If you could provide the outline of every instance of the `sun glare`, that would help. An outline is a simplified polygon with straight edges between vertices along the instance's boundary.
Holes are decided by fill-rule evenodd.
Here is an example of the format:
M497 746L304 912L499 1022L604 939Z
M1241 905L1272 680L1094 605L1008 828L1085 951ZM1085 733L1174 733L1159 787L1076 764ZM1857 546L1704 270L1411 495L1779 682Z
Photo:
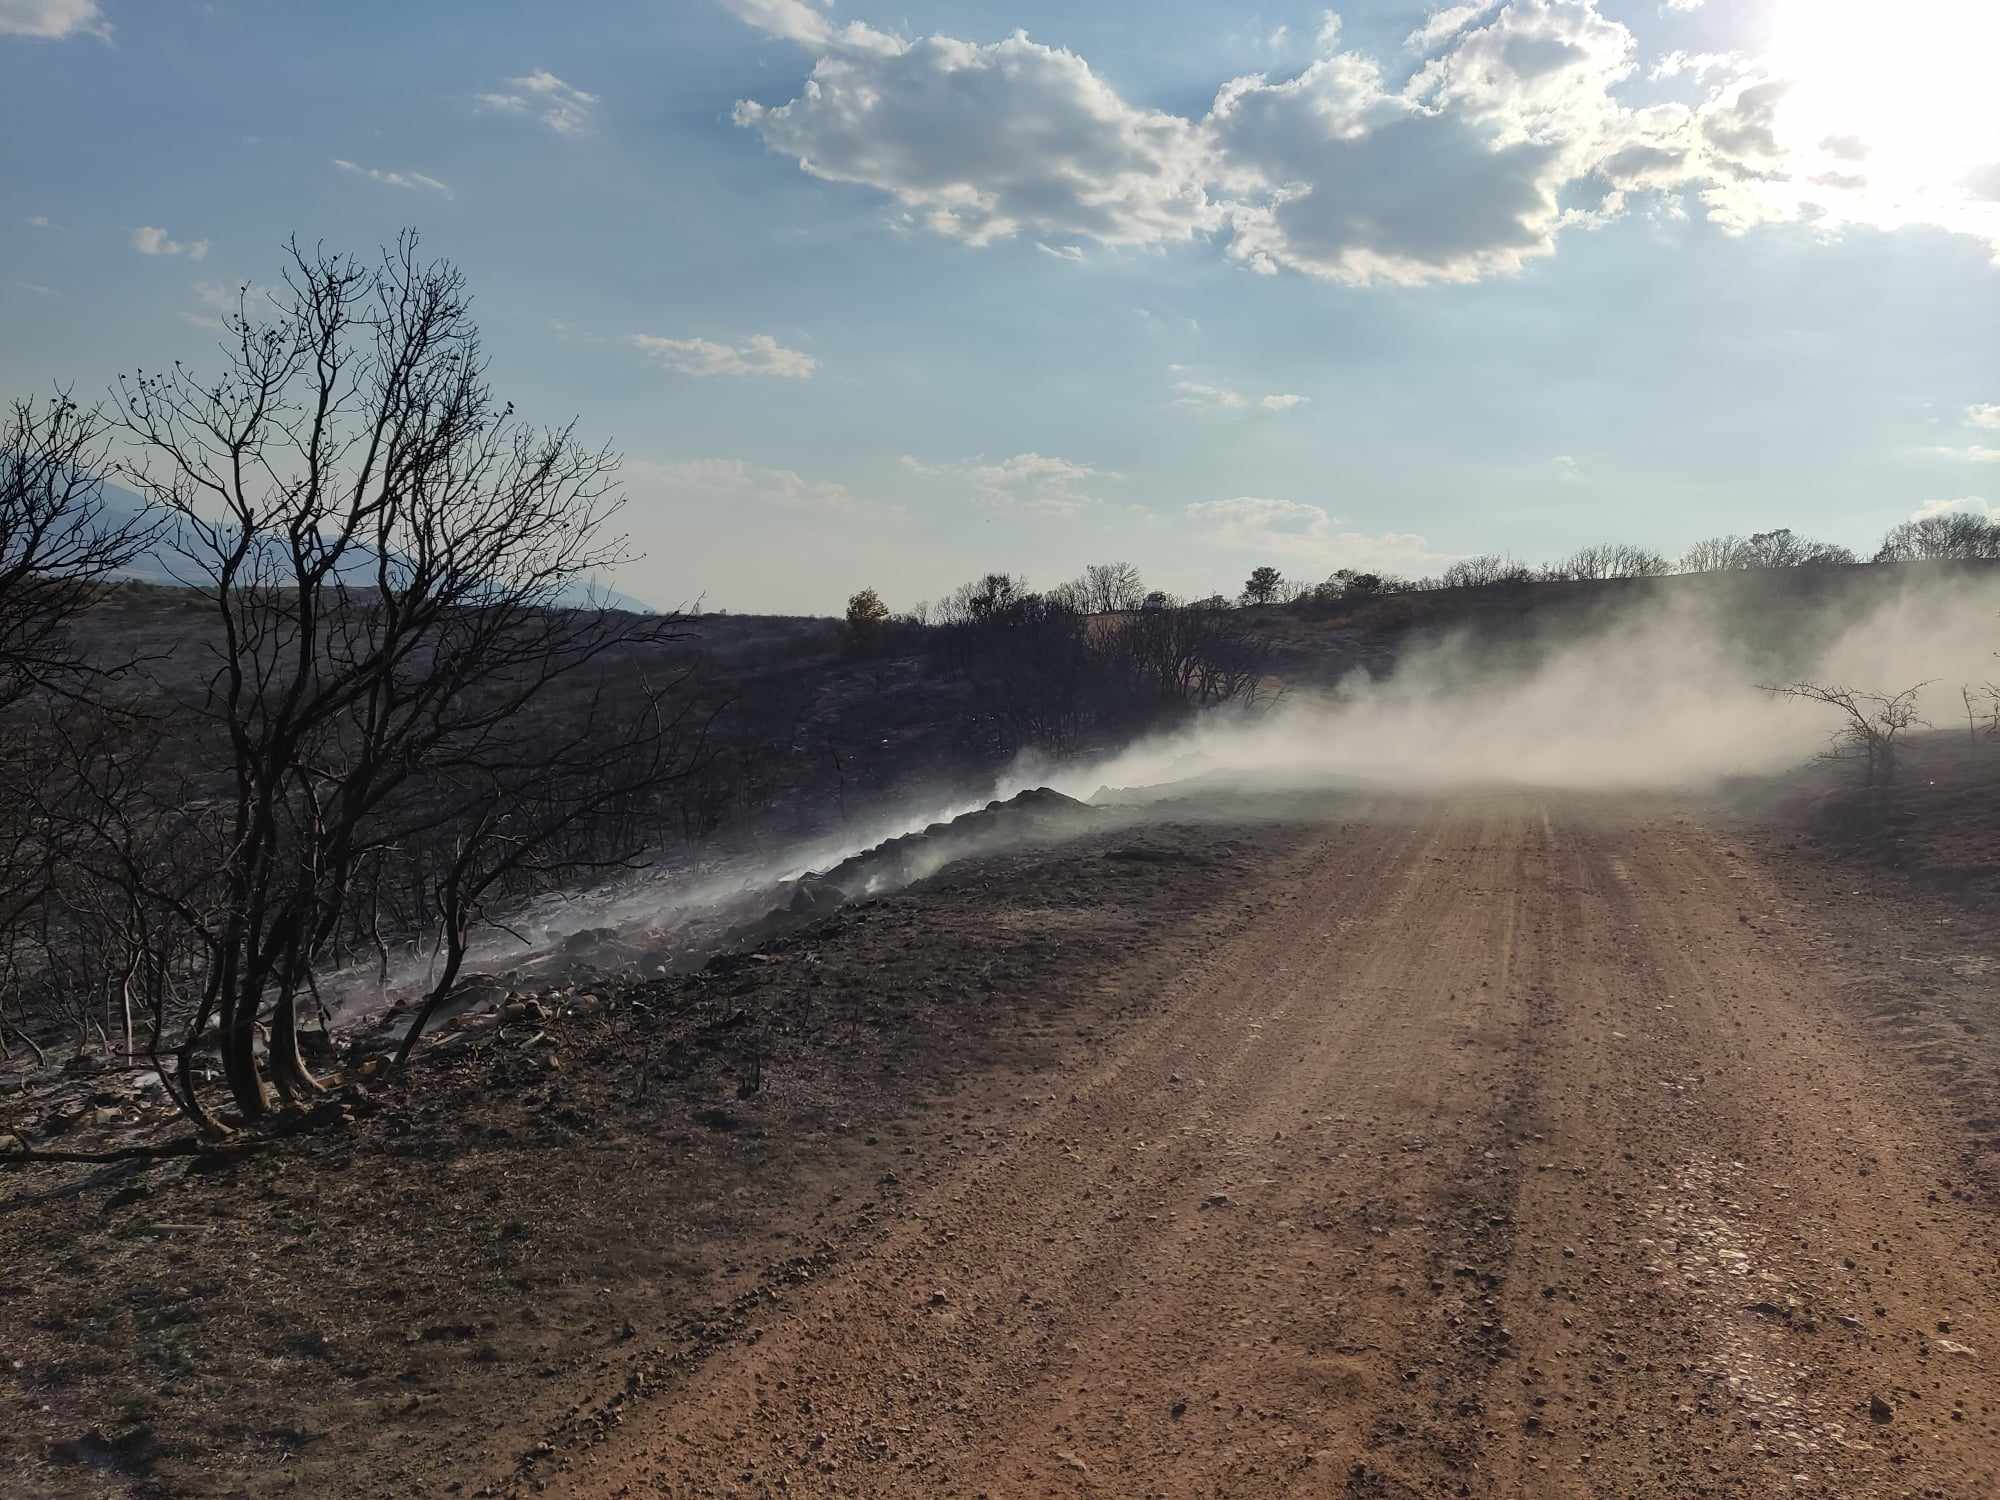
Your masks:
M2000 2L1986 0L1779 0L1772 54L1776 72L1794 83L1778 114L1787 146L1851 163L1848 172L1868 178L1870 194L1901 197L1948 188L1971 169L2000 159L2000 91L1994 87L1995 58L2000 58Z

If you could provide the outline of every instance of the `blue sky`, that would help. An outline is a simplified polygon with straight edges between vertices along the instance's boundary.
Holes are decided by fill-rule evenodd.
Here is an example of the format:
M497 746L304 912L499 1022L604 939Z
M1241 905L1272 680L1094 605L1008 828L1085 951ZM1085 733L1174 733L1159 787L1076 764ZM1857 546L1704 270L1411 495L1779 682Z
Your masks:
M90 393L133 365L213 362L215 299L242 281L274 278L287 235L365 251L409 224L471 275L501 390L534 418L567 419L624 450L634 562L616 581L643 599L751 610L831 610L865 584L901 607L991 568L1052 584L1091 560L1126 557L1173 591L1232 591L1258 562L1311 581L1344 566L1420 573L1489 549L1540 561L1592 540L1634 540L1674 553L1701 536L1787 525L1861 549L1925 506L2000 503L2000 110L1986 76L2000 27L1985 0L1508 0L1505 4L1221 7L1191 3L814 4L812 0L591 0L573 5L190 0L0 0L0 395L71 382Z

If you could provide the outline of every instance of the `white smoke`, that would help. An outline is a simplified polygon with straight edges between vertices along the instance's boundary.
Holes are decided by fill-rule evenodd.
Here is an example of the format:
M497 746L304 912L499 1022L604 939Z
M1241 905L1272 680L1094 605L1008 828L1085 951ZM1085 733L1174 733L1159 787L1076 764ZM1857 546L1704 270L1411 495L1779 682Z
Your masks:
M1849 621L1837 612L1857 608L1852 592L1804 607L1778 590L1767 616L1743 608L1742 592L1668 587L1651 604L1605 619L1570 639L1536 639L1527 664L1497 665L1492 642L1463 630L1406 654L1383 681L1355 671L1329 693L1296 696L1261 714L1218 712L1177 733L1153 737L1102 761L1067 768L1018 767L1012 779L1089 798L1099 787L1148 787L1188 778L1367 783L1413 788L1501 784L1583 788L1700 787L1728 777L1780 772L1824 750L1840 723L1834 711L1765 692L1766 684L1804 679L1893 694L1929 679L1920 710L1940 727L1964 722L1959 688L2000 677L2000 580L1933 580L1872 600Z

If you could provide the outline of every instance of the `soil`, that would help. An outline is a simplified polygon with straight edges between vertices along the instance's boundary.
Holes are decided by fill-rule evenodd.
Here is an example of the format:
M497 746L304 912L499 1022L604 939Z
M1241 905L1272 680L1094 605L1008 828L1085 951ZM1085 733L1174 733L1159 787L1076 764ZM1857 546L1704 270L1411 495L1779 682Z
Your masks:
M2000 1491L2000 1076L1990 915L1824 838L1806 814L1771 821L1676 801L1492 791L1418 800L1350 795L1197 821L1166 805L1149 825L958 863L898 895L858 903L713 969L441 1048L409 1090L351 1095L350 1121L220 1168L69 1168L10 1173L0 1213L0 1339L13 1363L0 1492L25 1495L1118 1496L1985 1497Z

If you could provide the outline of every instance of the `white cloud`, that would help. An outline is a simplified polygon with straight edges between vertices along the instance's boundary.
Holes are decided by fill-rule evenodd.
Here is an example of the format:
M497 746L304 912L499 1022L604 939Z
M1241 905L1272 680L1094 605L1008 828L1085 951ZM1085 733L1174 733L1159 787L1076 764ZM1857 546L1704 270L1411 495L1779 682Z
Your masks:
M1174 405L1217 410L1243 410L1253 405L1266 411L1278 413L1286 412L1308 403L1310 398L1302 395L1286 393L1269 394L1255 400L1234 389L1191 380L1183 380L1173 383ZM1187 367L1174 365L1169 370L1178 371Z
M1691 12L1701 8L1706 0L1663 0L1663 9L1667 11L1680 12Z
M1976 444L1963 447L1935 446L1923 450L1931 456L1974 463L1989 463L2000 462L2000 448Z
M557 134L573 136L588 134L594 127L598 96L576 88L546 69L538 69L533 72L507 80L504 89L478 94L478 104L485 109L500 112L531 115Z
M1498 112L1486 97L1498 91L1485 74L1466 76L1434 60L1420 77L1421 91L1393 92L1377 64L1354 53L1320 59L1295 78L1278 84L1251 77L1224 85L1209 119L1236 193L1228 255L1264 275L1287 270L1350 284L1469 281L1518 269L1528 258L1552 252L1559 215L1556 193L1567 174L1559 146L1489 126L1475 111Z
M1472 3L1464 3L1439 9L1433 12L1420 27L1410 33L1405 40L1406 47L1419 52L1428 51L1464 31L1473 23L1494 9L1500 0L1472 0Z
M89 34L109 41L113 28L103 17L99 0L0 0L0 36L12 35L48 40L62 40L74 35Z
M1980 497L1968 497L1953 499L1928 501L1919 506L1910 516L1910 520L1923 520L1937 515L1966 512L2000 522L2000 507Z
M782 346L770 335L755 335L739 346L699 338L678 339L636 334L627 336L621 341L669 370L696 376L767 376L792 379L811 378L818 362L807 353Z
M193 284L193 293L200 310L183 310L180 316L189 324L210 331L226 331L229 325L226 320L240 312L244 299L254 303L267 295L267 290L253 282L246 282L236 286L227 286L206 281L198 281Z
M980 458L957 463L929 464L904 454L900 461L905 470L921 478L946 480L969 487L975 500L985 505L1010 506L1054 514L1072 514L1102 502L1095 492L1101 481L1118 482L1123 475L1057 456L1027 452L992 463Z
M417 171L401 171L364 167L347 159L333 159L333 165L342 172L374 182L407 190L435 191L448 199L452 197L451 189L439 179Z
M23 280L16 280L15 285L21 289L42 297L50 297L56 295L55 290L48 286Z
M205 239L182 243L172 240L165 229L145 225L132 231L132 246L141 254L151 256L185 256L190 260L198 262L205 259L210 243Z
M1714 72L1730 73L1743 71L1747 65L1746 59L1735 53L1691 53L1678 49L1668 53L1648 71L1647 78L1653 82L1688 76L1699 80Z
M46 215L33 215L27 217L24 222L31 227L47 230L55 227Z
M602 348L616 346L635 350L662 368L695 377L762 376L784 379L809 379L816 373L818 361L808 353L781 345L772 335L752 335L738 345L704 338L675 338L646 334L607 336L580 329L563 319L549 319L548 328L558 342Z
M1108 246L1147 246L1187 240L1221 225L1220 211L1203 190L1208 155L1199 129L1185 118L1129 105L1077 55L1016 35L995 44L977 45L938 35L890 52L838 50L819 57L804 93L779 107L739 101L734 119L815 177L876 188L902 205L904 222L975 247L1026 232L1053 243L1087 238Z
M1076 245L1052 246L1044 242L1036 241L1037 250L1048 256L1071 263L1080 264L1084 262L1085 257L1081 247Z
M770 35L799 44L813 50L873 56L895 56L904 50L906 44L896 37L854 21L839 28L810 0L723 0L726 5L745 22Z
M806 479L795 470L757 465L737 460L709 459L665 462L627 458L620 469L624 487L673 501L735 507L746 505L766 506L798 513L848 515L869 507L841 483Z
M1562 233L1599 226L1639 206L1661 220L1683 217L1690 198L1727 234L1775 223L1809 223L1828 236L1848 225L1932 224L2000 246L2000 162L1982 166L1972 136L1928 166L1903 150L1899 177L1881 171L1883 115L1853 78L1873 64L1865 47L1851 67L1820 67L1845 93L1803 83L1771 63L1719 54L1669 53L1651 72L1689 95L1637 107L1622 96L1639 74L1637 38L1593 0L1480 0L1443 7L1408 36L1425 59L1408 78L1340 44L1339 19L1328 12L1313 62L1289 77L1257 74L1224 82L1205 116L1171 114L1127 102L1077 54L1015 35L986 45L940 35L907 41L856 23L837 29L820 6L800 0L729 0L738 15L817 54L810 78L787 104L738 103L735 120L813 176L875 189L901 206L900 223L976 246L1022 234L1048 245L1154 248L1211 240L1252 271L1299 273L1354 285L1466 282L1512 273L1553 252ZM1947 120L1978 116L1970 63L1953 64ZM1904 27L1882 41L1900 56L1921 45ZM1913 84L1900 97L1931 97Z
M1551 461L1558 480L1565 482L1577 482L1582 478L1578 462L1573 455L1566 454L1558 454Z
M2000 429L2000 404L1974 404L1966 407L1966 420L1971 425L1984 428Z
M1251 554L1311 580L1326 576L1339 567L1416 573L1433 569L1446 558L1432 551L1423 536L1404 533L1369 534L1338 528L1339 522L1319 505L1271 497L1244 496L1187 505L1185 512L1208 543Z
M1247 405L1247 399L1238 392L1208 384L1190 381L1181 381L1174 384L1174 405L1223 409L1241 409Z
M1321 506L1271 497L1242 496L1221 500L1188 504L1187 515L1235 541L1264 546L1273 538L1323 538L1331 532L1335 520Z
M1289 26L1281 23L1272 30L1266 38L1266 46L1273 51L1280 50L1285 47L1289 40L1290 34Z

